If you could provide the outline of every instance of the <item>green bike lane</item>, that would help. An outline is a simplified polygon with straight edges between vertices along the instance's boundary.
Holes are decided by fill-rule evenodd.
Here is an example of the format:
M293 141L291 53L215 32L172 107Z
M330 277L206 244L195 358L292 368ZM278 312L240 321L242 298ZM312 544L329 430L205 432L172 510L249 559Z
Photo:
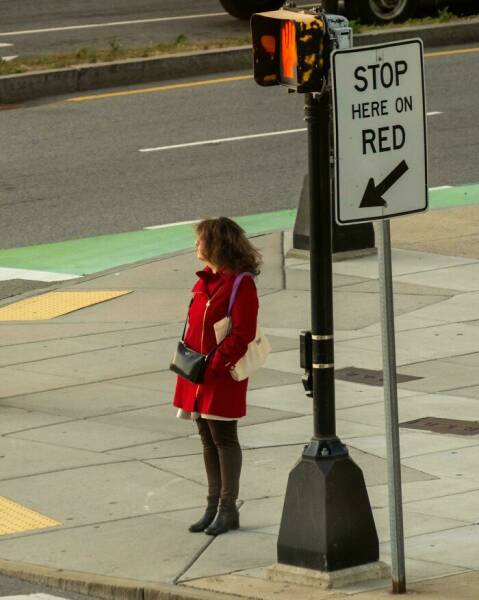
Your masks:
M0 250L0 269L6 273L9 269L63 274L77 277L96 273L124 265L154 258L192 248L194 241L194 234L191 222L148 228L138 231L92 237L39 245ZM286 209L277 211L237 217L232 217L244 228L248 235L252 235L293 228L297 209ZM440 209L479 204L479 184L450 187L432 188L430 192L430 209ZM16 273L15 278L22 278L22 274ZM25 279L34 278L25 274ZM4 275L3 279L9 278Z

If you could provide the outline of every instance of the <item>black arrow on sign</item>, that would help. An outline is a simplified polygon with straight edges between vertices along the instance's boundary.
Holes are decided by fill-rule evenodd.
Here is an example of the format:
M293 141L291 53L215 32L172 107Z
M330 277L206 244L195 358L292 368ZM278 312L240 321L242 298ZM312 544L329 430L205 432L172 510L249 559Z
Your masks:
M403 160L389 175L385 177L383 181L376 186L374 182L374 178L370 178L368 183L359 208L374 207L382 207L387 206L387 202L382 197L400 178L409 168L405 160Z

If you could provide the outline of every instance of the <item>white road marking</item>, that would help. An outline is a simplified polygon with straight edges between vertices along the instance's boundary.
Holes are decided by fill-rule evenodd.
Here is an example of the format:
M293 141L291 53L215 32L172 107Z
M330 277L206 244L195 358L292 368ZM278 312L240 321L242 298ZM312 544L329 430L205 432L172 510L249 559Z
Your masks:
M36 270L32 270L0 267L0 281L5 281L17 279L34 281L49 282L68 280L79 278L79 276L65 273L48 272Z
M196 19L200 19L223 16L227 13L221 12L217 13L213 13L196 15L189 15L169 17L162 17L147 19L124 21L120 21L67 26L41 29L23 30L8 32L0 32L0 37L6 37L56 32L65 31L88 29L107 27L112 27L165 22L178 21Z
M228 142L240 141L250 139L255 139L274 136L298 133L307 131L306 127L305 128L295 129L255 134L208 140L178 144L158 147L138 149L139 151L144 153L192 147L211 145L215 145ZM427 113L427 116L432 116L443 113L437 112L433 112Z
M1 32L0 36L14 36L64 31L94 28L122 26L141 24L176 21L208 18L228 15L226 12L216 12L194 15L186 15L136 20L99 23L49 28L28 30L24 30L9 32ZM316 5L312 4L305 5L302 5L298 8L307 8Z
M161 225L145 227L144 229L146 230L150 230L173 227L174 226L192 224L198 222L198 220L192 220L190 221L186 221L170 223Z
M433 187L429 188L429 191L433 191L445 189L449 189L453 187L453 186L448 185L445 185L441 186Z
M9 47L10 47L14 45L10 43L0 43L0 48Z
M245 140L250 139L254 139L273 136L283 135L302 132L306 132L306 128L299 129L287 130L281 131L239 136L234 137L202 141L158 147L141 149L139 151L144 153L175 149L198 146L213 145L228 142Z
M25 595L5 596L0 596L1 600L65 600L63 597L53 596L49 594L39 593L32 594Z

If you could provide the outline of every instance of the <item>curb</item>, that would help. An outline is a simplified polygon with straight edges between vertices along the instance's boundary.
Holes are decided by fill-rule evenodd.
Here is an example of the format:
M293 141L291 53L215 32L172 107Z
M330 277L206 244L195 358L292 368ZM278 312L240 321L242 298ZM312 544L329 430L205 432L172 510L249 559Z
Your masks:
M41 71L26 74L12 75L0 77L0 104L9 104L44 97L110 87L169 80L229 71L249 70L252 65L252 53L249 45L222 50L210 50L197 53L186 53L169 55L158 58L137 59L70 68ZM354 37L356 47L406 39L413 37L422 39L426 48L479 42L479 18L465 22L393 29L387 31L359 34Z
M52 568L28 563L0 560L0 574L32 583L68 592L72 592L107 600L237 600L239 596L213 592L205 592L177 585L157 583L150 583L143 581L115 577L96 575L96 574Z

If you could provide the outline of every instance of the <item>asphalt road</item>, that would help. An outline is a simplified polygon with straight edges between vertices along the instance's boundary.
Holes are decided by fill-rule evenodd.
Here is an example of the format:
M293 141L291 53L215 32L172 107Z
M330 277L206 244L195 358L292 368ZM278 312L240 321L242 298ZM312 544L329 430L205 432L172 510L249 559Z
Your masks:
M145 227L198 218L210 214L240 215L296 207L306 166L306 135L302 133L239 140L218 144L186 147L146 153L142 149L303 128L303 98L279 88L259 88L244 74L229 73L223 82L195 86L189 81L144 94L145 85L126 89L144 92L125 96L108 95L102 99L72 102L70 98L56 98L0 112L2 123L2 152L0 156L0 210L1 244L4 248L37 244L141 229ZM479 69L479 52L426 58L428 110L443 113L429 117L430 186L453 185L478 182L477 159L479 152L479 79L473 76ZM235 80L240 75L247 79Z
M235 20L224 12L218 0L121 0L85 0L81 2L69 0L0 0L0 44L13 44L0 49L0 56L17 54L24 56L35 54L68 51L83 47L105 48L113 38L124 47L145 46L149 44L174 42L181 34L191 40L206 40L244 37L249 32L249 24ZM144 22L131 23L139 20ZM119 22L123 24L111 25Z
M85 0L81 2L71 0L0 0L0 56L24 56L77 50L81 48L107 48L113 40L124 47L136 47L160 43L173 43L180 35L185 36L191 41L206 41L244 38L249 32L249 24L232 18L224 12L218 0L120 0ZM477 12L476 0L456 0L448 3L458 10L470 15ZM308 0L297 4L308 6Z

